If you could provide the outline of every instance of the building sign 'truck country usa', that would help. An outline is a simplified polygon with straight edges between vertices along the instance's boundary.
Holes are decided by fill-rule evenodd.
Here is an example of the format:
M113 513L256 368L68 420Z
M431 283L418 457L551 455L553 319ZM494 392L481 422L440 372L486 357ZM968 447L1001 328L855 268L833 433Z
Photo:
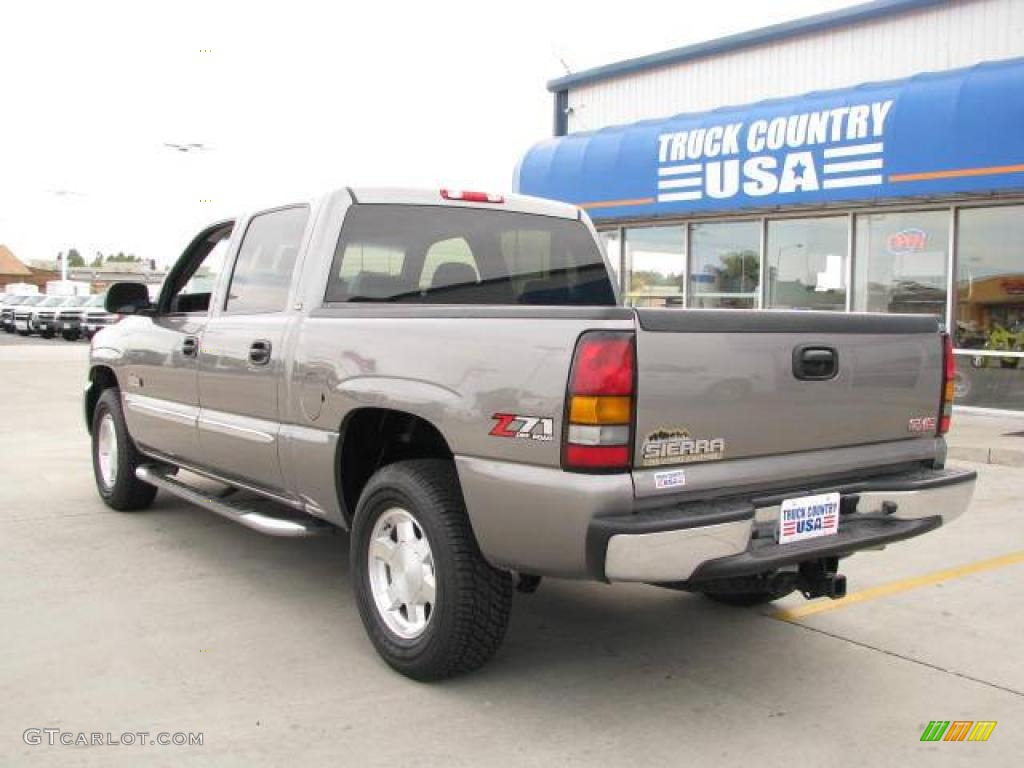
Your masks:
M845 202L1024 190L1024 97L1024 58L882 83L876 83L700 113L688 113L549 139L536 145L523 158L516 175L520 192L580 204L596 219L638 219L705 212L730 212L798 205L814 206Z
M785 195L835 188L879 185L883 183L885 120L892 106L892 99L810 112L662 133L658 137L657 202L692 201L706 197L729 200L741 192L748 197L762 197L777 194Z

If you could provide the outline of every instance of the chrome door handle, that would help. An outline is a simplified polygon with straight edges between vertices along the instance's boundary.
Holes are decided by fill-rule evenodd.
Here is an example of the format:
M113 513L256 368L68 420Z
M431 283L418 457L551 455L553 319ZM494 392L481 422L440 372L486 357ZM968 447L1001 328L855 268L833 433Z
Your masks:
M248 357L251 364L260 366L268 364L271 358L272 346L270 341L264 340L257 340L251 344Z

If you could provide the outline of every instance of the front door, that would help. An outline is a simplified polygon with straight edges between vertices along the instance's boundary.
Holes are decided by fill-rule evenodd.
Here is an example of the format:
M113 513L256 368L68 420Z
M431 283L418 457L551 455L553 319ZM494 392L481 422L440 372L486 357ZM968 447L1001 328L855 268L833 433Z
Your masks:
M278 454L280 425L279 391L285 376L284 337L291 318L289 299L298 252L310 213L306 205L260 213L250 220L240 245L222 308L215 310L203 333L199 357L199 439L206 466L224 476L273 492L286 492Z
M208 320L211 297L223 264L232 228L232 222L222 222L201 232L192 242L169 274L153 313L133 323L133 336L126 345L121 385L126 420L134 441L144 450L165 454L185 463L195 463L201 461L197 428L199 409L197 367L200 339Z

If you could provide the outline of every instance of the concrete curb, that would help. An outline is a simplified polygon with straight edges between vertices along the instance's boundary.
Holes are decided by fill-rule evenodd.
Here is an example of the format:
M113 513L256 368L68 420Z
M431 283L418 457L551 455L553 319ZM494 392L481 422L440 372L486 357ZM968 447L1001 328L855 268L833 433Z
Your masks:
M948 458L953 459L978 463L993 464L1014 467L1024 467L1024 450L1000 448L988 448L976 446L948 446Z

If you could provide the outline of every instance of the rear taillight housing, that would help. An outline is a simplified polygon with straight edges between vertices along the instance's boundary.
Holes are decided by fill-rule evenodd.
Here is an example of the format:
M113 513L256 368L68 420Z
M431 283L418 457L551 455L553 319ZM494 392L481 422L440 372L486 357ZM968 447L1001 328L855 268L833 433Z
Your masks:
M942 333L943 355L943 368L942 393L937 424L937 435L945 435L950 428L954 395L956 371L956 366L951 336L947 333Z
M567 393L565 427L563 433L562 465L565 470L581 472L615 472L628 471L631 464L633 427L635 408L636 369L635 336L630 332L591 331L583 334L578 340L570 373Z

